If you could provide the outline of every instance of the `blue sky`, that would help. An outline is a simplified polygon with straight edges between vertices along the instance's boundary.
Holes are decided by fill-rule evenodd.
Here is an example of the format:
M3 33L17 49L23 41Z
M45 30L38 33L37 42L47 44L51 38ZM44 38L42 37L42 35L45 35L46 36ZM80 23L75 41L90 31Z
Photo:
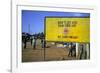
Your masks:
M32 34L42 32L44 31L44 20L46 16L58 16L71 17L90 17L90 13L86 13L74 12L58 12L44 11L40 11L26 10L22 10L22 32L27 32L28 34L29 30L30 27L30 34Z

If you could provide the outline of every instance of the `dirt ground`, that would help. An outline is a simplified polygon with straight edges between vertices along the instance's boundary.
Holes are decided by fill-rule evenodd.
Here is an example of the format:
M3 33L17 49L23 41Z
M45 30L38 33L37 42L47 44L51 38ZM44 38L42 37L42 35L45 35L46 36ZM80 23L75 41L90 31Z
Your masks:
M37 42L36 49L33 49L33 48L30 42L27 42L27 47L26 48L22 48L22 62L33 62L46 61L55 61L68 60L76 60L76 57L69 57L68 54L69 51L68 48L64 47L58 47L54 44L50 43L52 42L47 42L47 43L46 47L47 46L44 50L44 48L41 48L41 43L39 39Z

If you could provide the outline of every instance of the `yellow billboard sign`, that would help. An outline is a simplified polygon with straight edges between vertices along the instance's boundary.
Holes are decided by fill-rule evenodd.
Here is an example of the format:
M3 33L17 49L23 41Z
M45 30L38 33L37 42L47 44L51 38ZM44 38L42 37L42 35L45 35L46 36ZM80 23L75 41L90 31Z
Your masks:
M66 17L46 17L45 22L45 35L46 33L45 37L46 41L53 41L68 42L90 42L90 18L86 17L80 18L82 17L68 17L70 18Z

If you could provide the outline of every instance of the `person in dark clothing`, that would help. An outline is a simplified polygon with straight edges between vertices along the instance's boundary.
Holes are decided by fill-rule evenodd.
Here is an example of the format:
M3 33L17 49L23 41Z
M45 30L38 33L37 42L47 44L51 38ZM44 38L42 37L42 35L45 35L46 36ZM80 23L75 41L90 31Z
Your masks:
M68 56L70 56L71 55L72 57L72 43L70 43L69 46L69 51Z
M46 42L44 38L44 48L46 48Z
M33 38L31 37L30 41L31 39L31 44L32 46L32 42Z
M70 46L70 48L68 56L72 56L70 57L76 56L76 51L75 53L76 49L76 45L75 45L71 43Z
M43 38L41 38L41 42L42 46L40 47L44 48L44 46L42 45L44 45L43 41L44 43Z
M76 57L76 45L73 45L72 48L72 53L73 55L72 56Z
M41 47L44 48L44 36L43 31L40 35L41 43Z
M83 49L83 45L82 45L80 57L80 59L82 59Z
M44 38L41 39L42 48L45 48L46 46L46 42Z
M81 45L81 48L80 59L86 59L87 55L86 50L84 46L85 45Z
M24 50L26 48L27 38L25 36L24 41Z

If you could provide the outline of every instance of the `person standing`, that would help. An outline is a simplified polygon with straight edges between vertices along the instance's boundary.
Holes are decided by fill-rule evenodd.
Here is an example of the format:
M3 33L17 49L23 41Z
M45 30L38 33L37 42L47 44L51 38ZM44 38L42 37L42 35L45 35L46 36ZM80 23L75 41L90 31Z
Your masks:
M69 43L69 51L68 56L72 56L72 43L73 42Z
M32 42L33 38L31 36L30 43L31 41L31 45L32 47Z
M34 36L32 36L32 45L34 49Z
M26 48L27 38L26 36L24 39L24 50Z
M44 48L43 46L44 46L43 42L43 38L41 38L41 42L42 46L41 47Z
M80 59L86 59L87 54L86 53L86 45L84 44L82 44L81 47Z
M41 43L41 47L44 48L44 36L43 31L40 35Z
M44 38L44 48L46 48L46 42Z

